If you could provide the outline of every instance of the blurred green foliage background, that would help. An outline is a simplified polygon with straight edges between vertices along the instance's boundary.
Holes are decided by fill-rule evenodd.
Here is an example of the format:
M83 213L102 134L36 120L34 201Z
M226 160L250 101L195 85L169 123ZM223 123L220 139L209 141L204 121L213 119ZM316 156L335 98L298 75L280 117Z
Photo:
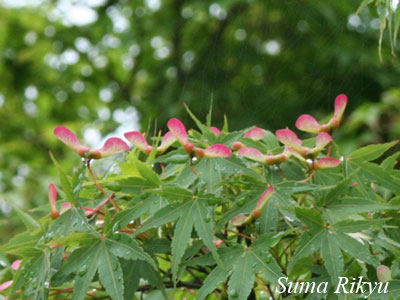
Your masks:
M221 127L225 113L232 130L255 125L271 130L293 125L300 113L311 113L321 118L331 112L335 96L344 92L350 97L349 111L356 110L348 119L349 126L339 134L349 148L358 143L379 142L400 137L400 92L399 88L400 61L390 54L390 47L383 47L383 63L378 57L379 7L372 5L355 15L361 0L322 1L318 0L224 0L218 1L184 0L0 0L0 229L2 243L19 230L18 223L6 200L24 209L41 207L47 203L47 185L58 181L48 153L50 149L67 170L79 164L79 158L56 139L52 132L56 124L72 128L89 146L99 147L106 136L121 136L125 131L165 129L166 120L178 116L189 126L193 126L183 107L183 101L202 119L205 115L213 98L215 125ZM389 43L385 34L384 45Z

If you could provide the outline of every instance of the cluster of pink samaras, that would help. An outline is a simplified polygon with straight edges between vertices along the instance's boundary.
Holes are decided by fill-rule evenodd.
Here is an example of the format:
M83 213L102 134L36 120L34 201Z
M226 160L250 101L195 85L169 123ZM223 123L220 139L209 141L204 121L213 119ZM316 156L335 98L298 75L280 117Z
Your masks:
M246 223L250 222L255 219L257 219L261 216L262 210L267 203L269 199L270 199L274 192L274 186L271 185L265 190L259 198L256 205L255 209L253 210L249 216L247 216L243 214L239 214L234 217L233 218L231 222L233 226L240 226Z
M332 141L331 133L338 128L348 101L346 95L340 95L335 98L334 115L327 124L320 124L310 115L305 114L300 116L295 124L298 129L307 132L317 134L315 146L311 148L303 146L303 141L299 139L295 133L289 129L278 130L275 135L280 142L285 146L283 152L275 155L265 154L255 148L247 147L241 142L237 141L232 144L232 149L237 151L238 155L260 163L271 165L283 163L292 156L304 162L312 171L327 168L334 168L340 164L340 160L328 156L315 160L318 154L326 148ZM189 141L187 130L182 122L175 118L171 118L167 124L169 131L163 136L160 144L156 149L148 143L145 137L141 132L135 131L124 133L125 138L140 151L147 155L155 151L157 155L161 155L176 142L182 146L190 157L204 158L227 157L233 156L230 148L223 144L216 144L204 149L196 146ZM55 135L63 142L82 157L89 159L99 159L129 150L130 148L122 139L113 137L107 140L101 149L90 149L82 145L75 134L65 127L59 125L54 131ZM256 208L250 216L239 215L232 223L241 224L259 216L262 208L273 192L273 187L269 187L261 197ZM60 212L56 209L57 193L54 184L49 185L49 199L52 219L56 219L59 215L71 207L70 203L64 203ZM261 128L255 127L245 133L243 137L257 141L262 140L266 134ZM221 133L219 129L211 126L210 130L218 137Z
M341 163L339 160L329 157L325 157L311 163L306 160L310 158L314 159L327 145L331 143L332 139L329 133L338 128L346 106L348 101L346 95L339 95L335 101L334 115L327 124L319 124L317 120L310 115L305 114L300 116L296 123L296 127L301 130L312 133L318 133L315 148L309 148L302 145L302 140L300 140L294 132L288 129L281 129L276 132L276 137L285 147L282 153L274 155L265 155L255 148L247 147L240 142L233 143L232 147L239 155L258 162L270 165L282 163L287 160L290 156L294 156L308 164L315 169L320 169L334 167ZM158 155L162 154L172 145L177 141L191 157L203 158L226 157L232 156L232 152L230 148L222 144L216 144L204 149L196 146L189 141L187 131L183 123L175 118L171 118L167 124L169 130L163 137L160 144L155 150ZM109 138L101 149L89 149L81 144L75 134L67 128L59 125L54 131L55 135L64 143L81 156L91 159L98 159L106 157L131 149L121 138ZM142 152L148 155L152 152L154 147L149 145L144 135L141 132L135 131L125 133L125 138L133 145ZM265 134L263 130L257 127L255 127L243 135L247 138L255 140L261 140ZM217 127L210 127L210 129L217 137L222 133Z
M289 129L282 129L277 131L275 135L280 142L285 145L284 152L274 155L266 155L262 153L257 149L249 147L245 147L241 142L234 142L233 149L238 150L238 154L252 160L262 163L270 165L282 163L292 156L293 156L307 164L314 170L337 167L340 163L340 160L330 157L324 157L315 161L316 156L329 145L332 141L331 133L338 128L348 101L347 96L342 94L336 97L334 108L334 115L327 124L319 124L312 115L305 114L301 115L296 122L296 127L300 130L311 133L316 133L317 135L315 147L311 148L303 146L303 141L297 137L296 133ZM256 127L250 131L245 136L258 141L264 137L264 133L262 129Z
M318 134L316 140L315 147L309 148L302 145L303 141L299 139L295 133L288 129L282 129L277 131L275 135L280 142L285 145L284 152L274 155L265 155L255 148L247 147L240 142L235 142L232 147L239 152L237 154L252 160L269 165L277 164L285 162L291 155L309 165L311 171L328 168L336 167L340 164L340 160L330 157L324 157L316 161L314 160L319 153L328 145L332 142L331 132L338 128L348 101L346 95L340 95L335 99L334 114L327 124L320 124L310 115L305 114L300 116L295 124L298 129L306 132ZM251 221L260 217L263 208L274 193L274 186L269 186L258 199L255 209L248 215L240 214L235 216L231 221L233 226L241 226ZM243 136L255 140L260 140L266 135L262 129L255 127Z

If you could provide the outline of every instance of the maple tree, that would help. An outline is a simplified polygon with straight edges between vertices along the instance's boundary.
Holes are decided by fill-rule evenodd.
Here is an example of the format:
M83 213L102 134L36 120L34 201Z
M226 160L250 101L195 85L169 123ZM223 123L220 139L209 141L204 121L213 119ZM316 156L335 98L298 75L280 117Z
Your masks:
M187 108L199 130L187 130L180 120L173 118L168 121L168 133L148 139L140 132L127 132L124 137L134 146L132 151L122 139L110 138L98 151L84 147L69 129L59 126L53 131L58 138L82 157L81 165L69 176L52 155L59 177L59 184L50 184L48 213L38 220L18 209L18 215L28 230L15 236L0 249L16 260L7 269L8 279L0 287L7 299L115 299L119 300L146 299L266 299L305 298L309 296L276 293L277 280L284 276L296 281L337 283L339 276L357 277L362 275L366 280L389 282L389 293L370 296L376 299L393 299L399 295L399 266L395 257L400 238L397 232L390 229L398 226L400 175L396 168L398 152L378 160L397 143L373 144L358 149L345 157L332 137L339 127L347 102L346 95L339 95L335 101L335 112L328 124L321 124L309 115L301 115L296 123L296 128L319 135L301 141L291 129L281 129L274 134L257 126L229 132L227 119L222 130L212 126L211 109L204 124ZM92 162L110 156L115 165L106 172ZM315 300L335 296L331 288L327 294L313 294ZM348 295L355 298L361 295Z

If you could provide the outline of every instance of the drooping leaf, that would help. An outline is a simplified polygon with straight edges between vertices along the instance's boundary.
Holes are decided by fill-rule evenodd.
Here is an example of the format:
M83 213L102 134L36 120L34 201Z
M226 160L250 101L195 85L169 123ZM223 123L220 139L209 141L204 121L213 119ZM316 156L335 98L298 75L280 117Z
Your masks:
M184 202L182 203L174 203L167 206L163 208L158 211L149 219L141 226L136 230L134 234L135 236L140 233L144 232L154 227L162 225L173 221L180 217L187 207L193 204L190 202Z
M119 230L126 226L127 225L132 221L144 214L147 213L150 208L151 204L151 201L145 200L137 203L137 204L130 208L126 208L125 210L121 211L115 215L112 221L112 227L113 231Z
M99 257L99 265L98 269L99 277L106 290L110 296L114 300L124 300L124 290L122 270L120 264L118 260L108 249L106 243L102 242L102 250Z
M132 260L130 260L120 259L120 265L121 265L124 282L124 300L132 300L137 289L139 285L140 275L138 271L137 262Z
M265 253L265 248L261 251L254 251L252 246L249 251L249 254L251 257L255 271L259 272L258 274L266 281L276 283L279 278L283 276L279 266L274 258L270 254L264 255L261 253Z
M211 217L211 213L202 200L196 200L194 206L195 204L194 211L194 225L197 233L204 244L211 252L214 258L219 265L222 265L222 261L221 261L216 247L214 243L214 230L212 221Z
M276 208L275 199L276 198L272 197L265 206L262 211L261 216L258 220L259 224L259 229L261 234L266 233L271 231L275 231L278 223L278 209Z
M208 294L209 294L215 290L218 286L220 284L229 277L232 271L232 270L227 271L227 270L217 266L209 273L198 292L197 296L197 300L202 300L206 298Z
M246 252L238 261L233 267L233 271L228 284L228 289L229 299L240 300L244 300L248 299L248 297L254 284L255 278L254 271L252 266L253 262L251 255Z
M101 242L97 242L92 245L87 247L83 249L75 256L69 259L71 267L75 267L76 272L74 288L74 292L72 296L72 300L81 300L85 298L88 290L93 278L96 273L100 260L102 248ZM73 259L77 256L80 260ZM63 272L63 267L60 271Z
M355 175L358 173L359 169L357 169L351 174L345 178L341 181L333 188L327 193L327 195L322 198L322 202L325 206L330 204L332 202L340 198L341 194L345 193L353 182Z
M340 246L340 248L352 256L364 261L375 266L376 268L379 264L379 261L375 258L372 257L371 254L365 246L353 238L344 233L337 231L336 238Z
M139 260L143 260L150 264L154 268L156 268L156 265L154 261L138 244L134 239L125 234L118 234L113 237L116 239L106 238L106 243L109 252L118 257L123 257L124 259Z
M299 208L295 208L296 216L304 223L308 226L310 227L314 227L321 228L324 224L324 222L322 218L320 213L319 213L314 209L301 208L297 207Z
M155 190L154 192L158 194L164 198L169 200L171 202L180 202L192 200L193 196L192 192L188 189L180 187L180 186L175 185L173 186L166 186L159 190Z
M315 252L320 249L322 240L323 240L325 229L321 227L315 227L310 230L305 232L302 236L296 251L290 261L288 267L289 272L293 269L298 260L307 256Z
M192 211L194 208L192 204L187 210L179 219L175 226L174 235L171 245L172 253L171 265L173 280L175 284L177 280L177 275L181 259L187 247L189 240L193 227L193 213Z
M163 284L163 279L158 271L151 267L150 266L147 262L143 261L137 261L136 264L137 271L143 279L147 280L150 284L160 290L164 298L162 299L167 300L169 300L167 295L166 290Z
M338 278L343 275L344 266L343 257L334 232L328 230L324 235L321 245L321 254L324 261L324 264L329 274L330 274L332 283L336 286L338 282Z
M203 181L207 183L209 190L212 190L216 188L221 180L222 176L221 171L218 167L217 163L216 158L204 158L195 166L195 170L198 175Z
M362 197L345 197L332 203L328 206L325 212L331 214L342 220L348 219L348 216L359 213L379 211L391 208L388 204L383 203L369 199L366 199Z

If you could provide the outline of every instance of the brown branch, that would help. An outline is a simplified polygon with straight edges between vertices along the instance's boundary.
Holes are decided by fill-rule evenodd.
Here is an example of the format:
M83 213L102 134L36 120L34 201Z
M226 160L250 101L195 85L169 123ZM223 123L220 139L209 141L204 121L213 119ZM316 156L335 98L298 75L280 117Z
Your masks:
M176 287L193 288L201 288L203 284L202 283L194 282L178 282L176 285ZM141 292L148 291L153 289L155 288L150 285L145 285L140 287L136 290ZM172 282L167 282L163 285L167 288L172 288L174 287L174 283Z
M271 289L269 284L267 285L266 286L272 300L275 300L275 297Z
M64 293L69 293L73 292L73 288L67 288L65 289L57 290L53 292L50 293L50 296L56 295Z
M195 275L193 271L188 268L186 268L187 272L193 276L197 281L202 282L202 281L196 274Z

